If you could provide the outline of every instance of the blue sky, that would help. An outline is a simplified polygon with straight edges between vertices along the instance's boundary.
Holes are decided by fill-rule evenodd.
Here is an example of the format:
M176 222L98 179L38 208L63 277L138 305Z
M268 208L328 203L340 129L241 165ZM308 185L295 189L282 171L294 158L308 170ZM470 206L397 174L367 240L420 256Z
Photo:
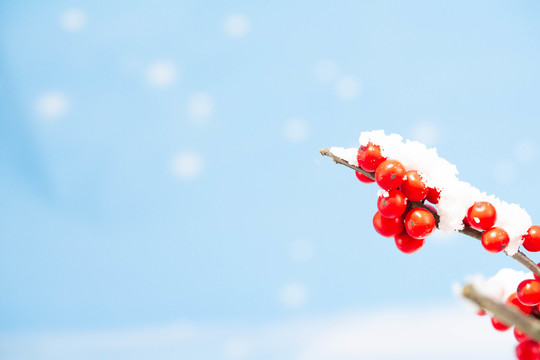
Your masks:
M462 236L434 236L419 253L409 256L399 253L391 240L378 237L370 224L376 208L376 187L358 183L352 172L318 155L320 147L356 145L360 131L382 129L438 147L439 154L457 165L463 180L527 209L534 220L540 218L536 189L540 79L539 4L526 1L458 1L446 4L427 1L250 2L236 1L215 3L164 1L93 1L3 2L0 6L0 334L0 357L52 359L70 353L62 346L25 350L22 344L84 334L156 334L169 333L171 324L189 324L189 330L204 328L205 340L172 342L178 354L191 357L210 343L228 341L225 335L238 330L237 353L210 352L199 357L266 359L270 353L258 347L257 334L308 324L350 312L357 315L439 307L457 312L450 285L473 273L493 274L502 267L520 268L509 258L484 252L477 242ZM294 358L304 342L274 347L278 358ZM114 358L132 358L133 346L121 341ZM148 355L167 348L152 342ZM361 347L350 357L370 353ZM339 354L328 353L328 358L340 359Z

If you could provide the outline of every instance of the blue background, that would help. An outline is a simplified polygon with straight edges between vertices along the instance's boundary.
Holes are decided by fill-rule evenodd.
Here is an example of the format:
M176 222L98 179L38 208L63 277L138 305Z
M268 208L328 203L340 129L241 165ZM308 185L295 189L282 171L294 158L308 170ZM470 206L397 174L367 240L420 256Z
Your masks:
M530 1L456 1L449 3L426 1L246 2L161 1L3 1L0 7L0 329L2 335L141 327L181 320L197 323L242 323L257 324L329 314L346 309L380 309L454 303L450 285L472 273L494 274L502 266L520 267L508 257L486 253L475 240L462 236L433 237L419 253L407 257L396 249L392 240L377 236L371 225L377 186L360 184L351 171L317 154L320 148L332 146L356 147L360 131L381 129L436 146L440 155L457 165L462 179L505 200L523 205L534 219L540 219L536 190L540 174L537 157L540 84L540 4ZM193 179L175 175L170 166L176 154L188 151L197 153L203 168ZM167 86L152 86L146 77L150 65L163 59L177 67L178 76ZM38 110L41 96L52 91L61 92L69 105L52 120ZM203 122L194 121L188 110L190 96L203 92L212 98L213 109ZM229 37L223 25L228 16L239 13L250 21L245 36ZM280 301L280 290L289 283L300 284L307 296L297 307ZM74 8L84 12L87 22L79 31L66 31L61 22L63 12ZM305 238L314 253L307 261L294 261L290 244ZM317 75L317 64L325 60L334 64L338 75L326 82ZM336 87L342 77L357 79L358 91L342 97ZM294 118L303 119L299 139L284 137L284 127ZM428 129L434 136L423 136L420 129Z

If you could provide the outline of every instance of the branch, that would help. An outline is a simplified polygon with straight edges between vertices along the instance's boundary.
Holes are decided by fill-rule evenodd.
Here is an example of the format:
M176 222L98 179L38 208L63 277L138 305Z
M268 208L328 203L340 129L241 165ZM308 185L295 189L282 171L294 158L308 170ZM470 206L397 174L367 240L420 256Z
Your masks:
M496 301L480 293L471 284L467 284L463 289L462 294L464 297L477 304L480 308L485 309L492 313L498 320L507 325L513 325L528 335L532 339L540 342L540 321L534 317L526 315L513 306L508 306L502 303Z
M329 149L325 148L320 150L321 155L330 157L337 163L348 167L363 174L373 180L374 180L374 173L366 171L357 166L351 165L345 160L331 153ZM523 253L519 251L511 257L526 267L535 274L540 277L540 267ZM461 233L481 241L482 232L465 225L465 228L457 231ZM440 218L437 212L427 207L421 202L413 202L410 208L420 207L430 211L434 217L438 228Z

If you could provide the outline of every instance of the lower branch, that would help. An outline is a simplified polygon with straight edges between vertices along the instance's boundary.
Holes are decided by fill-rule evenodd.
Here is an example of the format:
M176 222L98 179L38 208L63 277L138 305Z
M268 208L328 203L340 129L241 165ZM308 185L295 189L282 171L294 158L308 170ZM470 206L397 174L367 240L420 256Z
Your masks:
M462 295L479 306L479 307L488 311L496 318L506 325L513 325L528 335L532 339L540 342L540 321L534 317L525 315L514 306L508 306L502 303L496 301L480 293L470 284L468 284L463 288Z

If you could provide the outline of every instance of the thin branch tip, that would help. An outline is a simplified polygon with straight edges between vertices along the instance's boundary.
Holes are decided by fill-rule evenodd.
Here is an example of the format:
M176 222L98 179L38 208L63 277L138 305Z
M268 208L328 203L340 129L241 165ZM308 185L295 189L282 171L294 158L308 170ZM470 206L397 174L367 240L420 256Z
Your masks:
M473 286L470 284L468 284L464 286L462 290L462 296L466 298L470 295L473 290Z

